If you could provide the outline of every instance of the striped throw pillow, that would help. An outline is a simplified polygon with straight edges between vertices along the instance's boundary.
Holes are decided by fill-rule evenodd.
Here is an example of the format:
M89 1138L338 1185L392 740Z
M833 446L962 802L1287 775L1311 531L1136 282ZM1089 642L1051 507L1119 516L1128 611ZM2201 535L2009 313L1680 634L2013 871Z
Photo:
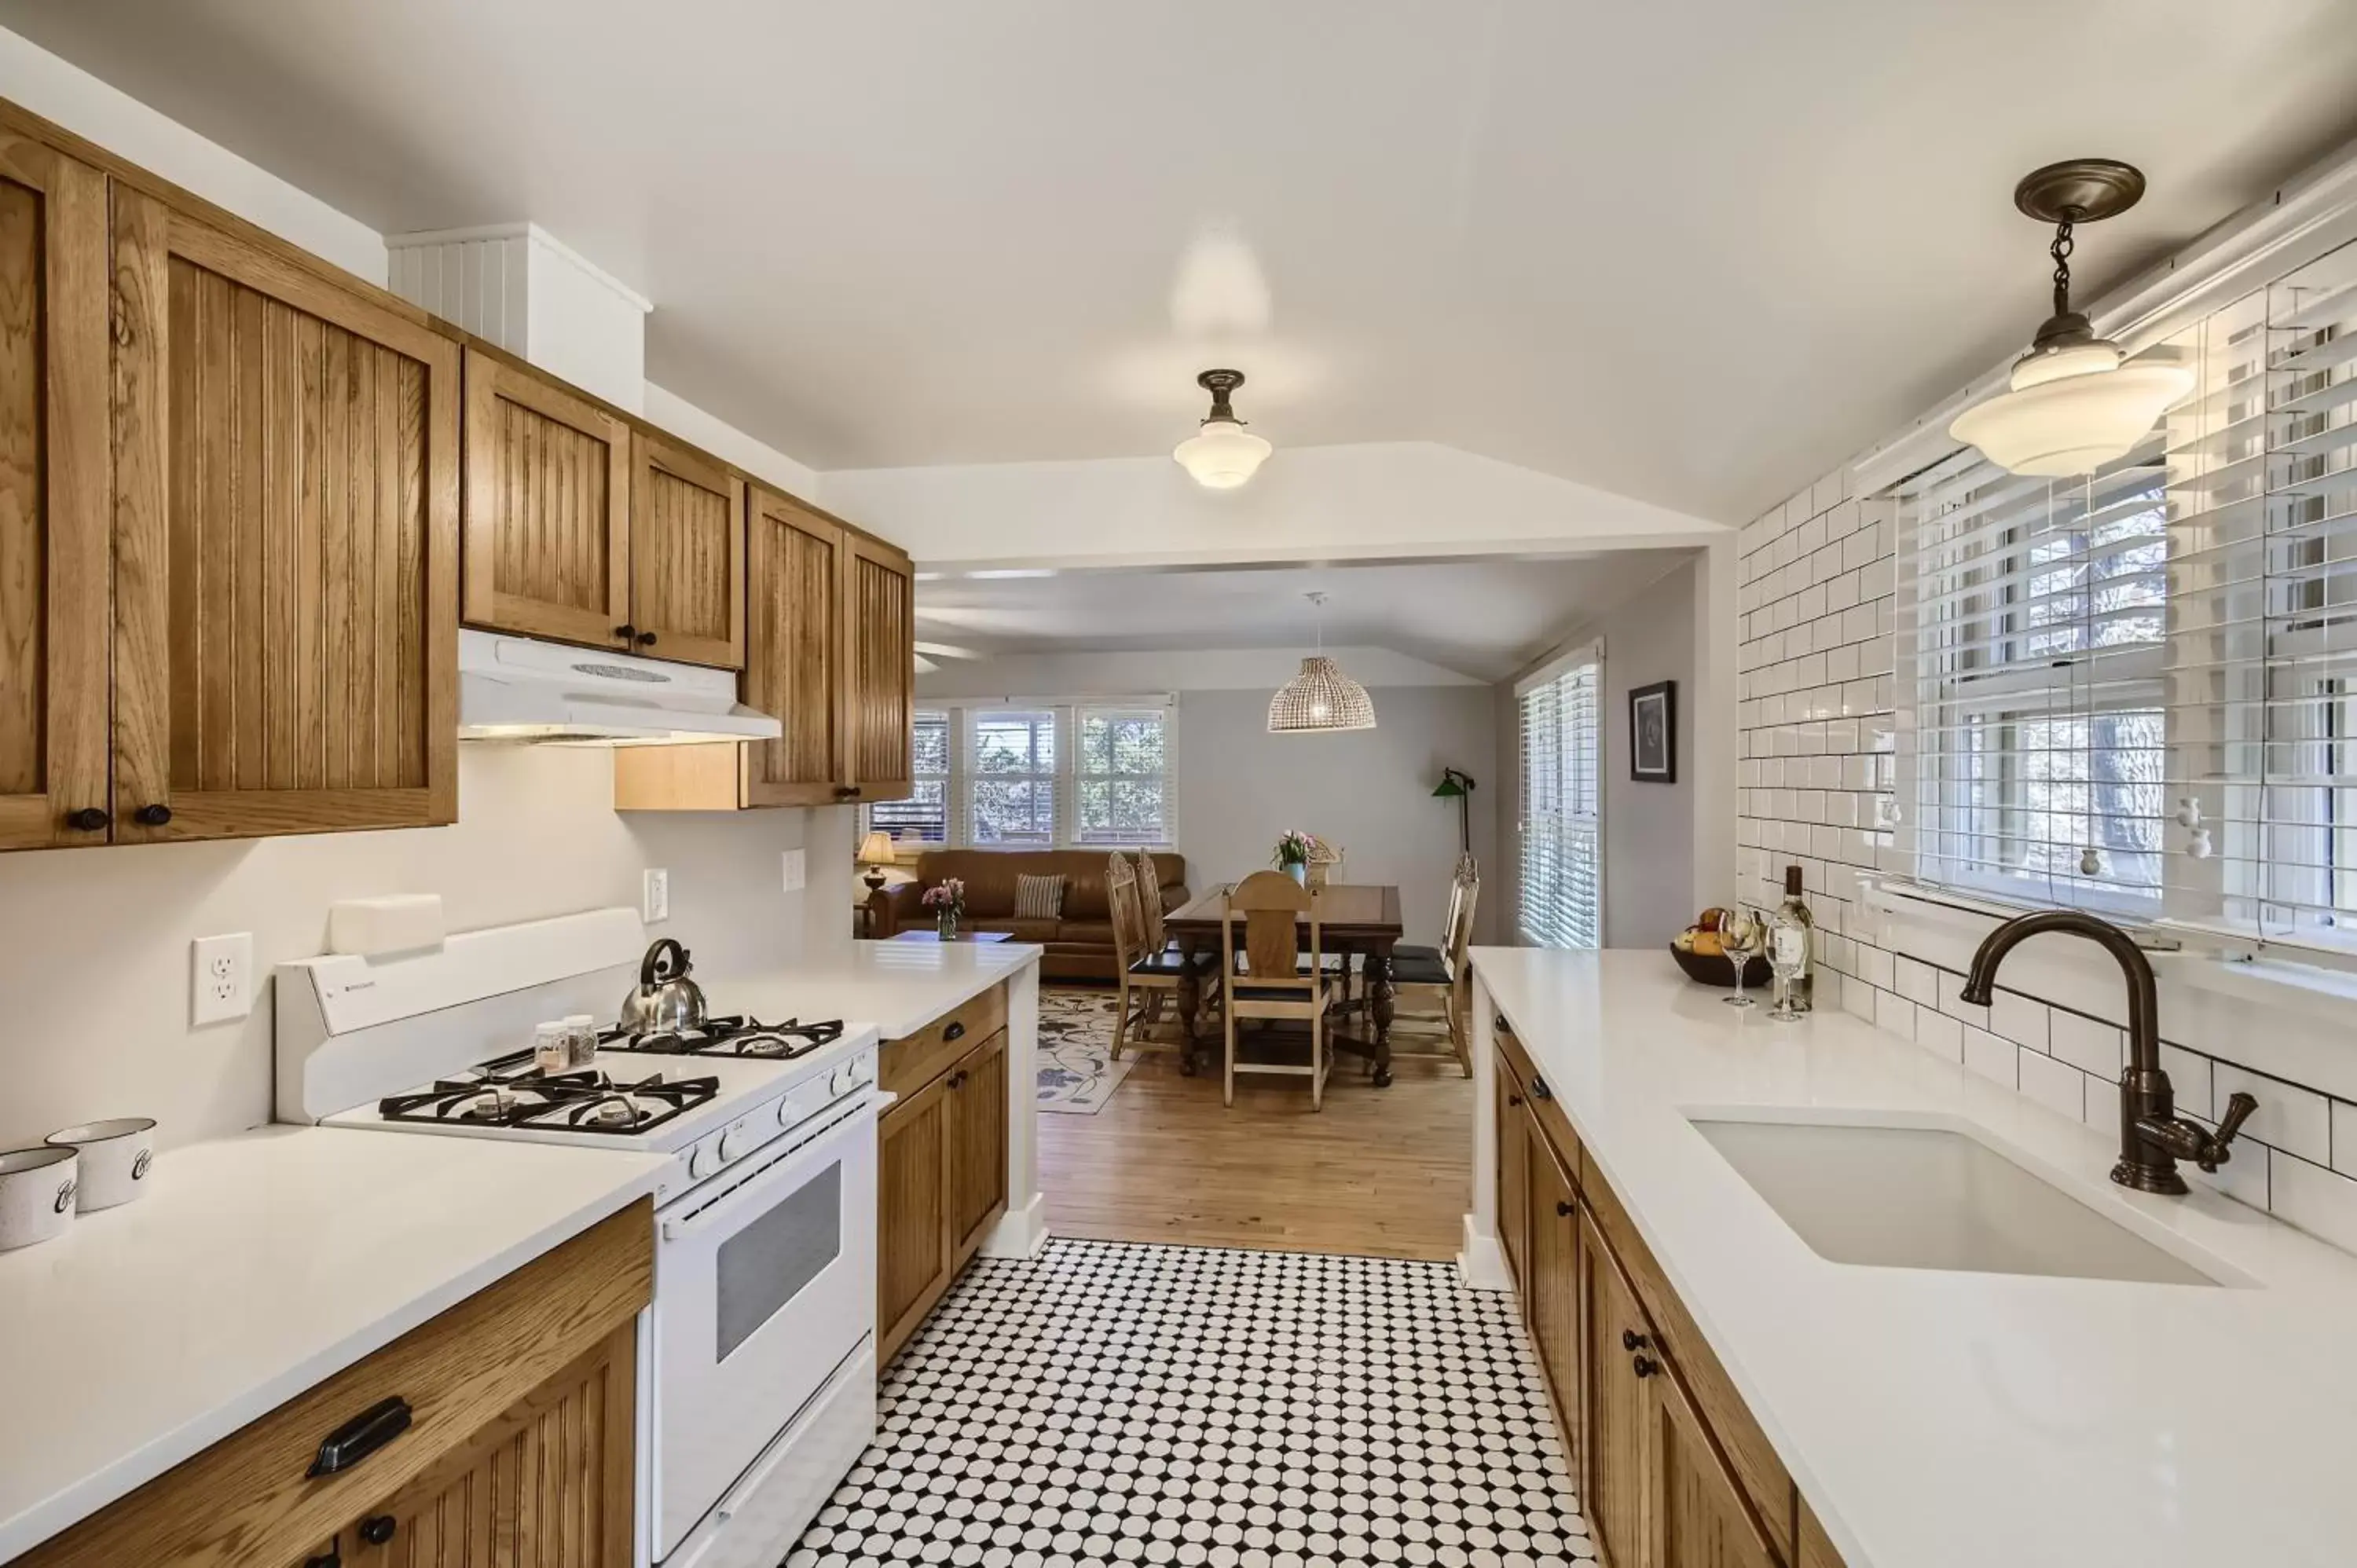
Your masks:
M1063 874L1049 875L1018 875L1014 913L1016 919L1060 919L1066 879Z

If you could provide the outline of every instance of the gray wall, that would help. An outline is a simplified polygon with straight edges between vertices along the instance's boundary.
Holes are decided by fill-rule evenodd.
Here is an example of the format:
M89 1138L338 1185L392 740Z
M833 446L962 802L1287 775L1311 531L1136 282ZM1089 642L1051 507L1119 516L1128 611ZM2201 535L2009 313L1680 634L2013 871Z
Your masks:
M1661 947L1694 918L1696 731L1696 593L1706 559L1698 556L1565 641L1567 645L1601 638L1604 645L1603 785L1604 878L1603 942L1608 947ZM1493 700L1501 836L1498 877L1499 940L1512 940L1520 794L1517 708L1511 681L1496 688ZM1629 692L1664 680L1676 681L1677 783L1641 783L1630 778Z
M1463 685L1379 688L1371 691L1380 723L1375 730L1329 736L1272 736L1266 732L1266 691L1187 691L1179 693L1175 769L1177 847L1188 857L1190 886L1199 891L1267 865L1275 838L1286 828L1302 828L1345 849L1344 881L1400 886L1408 941L1437 943L1460 838L1456 803L1429 797L1446 765L1475 775L1471 838L1487 876L1497 861L1496 731L1491 688ZM1488 941L1505 929L1486 886L1475 939Z

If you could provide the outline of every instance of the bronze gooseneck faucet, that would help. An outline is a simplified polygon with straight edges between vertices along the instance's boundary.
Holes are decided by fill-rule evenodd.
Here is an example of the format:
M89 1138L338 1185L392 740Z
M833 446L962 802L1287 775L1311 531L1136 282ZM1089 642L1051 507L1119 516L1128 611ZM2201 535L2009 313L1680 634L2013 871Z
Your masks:
M2104 947L2121 966L2127 987L2129 1061L2121 1077L2121 1155L2110 1174L2114 1182L2140 1191L2179 1196L2189 1189L2175 1167L2178 1158L2191 1160L2207 1172L2230 1159L2230 1144L2258 1102L2248 1093L2235 1092L2215 1133L2174 1112L2172 1084L2159 1062L2157 988L2149 961L2126 933L2106 921L2073 909L2031 913L2007 921L1992 931L1976 950L1960 996L1967 1003L1986 1006L1993 999L1996 970L2013 947L2025 939L2048 932L2077 934Z

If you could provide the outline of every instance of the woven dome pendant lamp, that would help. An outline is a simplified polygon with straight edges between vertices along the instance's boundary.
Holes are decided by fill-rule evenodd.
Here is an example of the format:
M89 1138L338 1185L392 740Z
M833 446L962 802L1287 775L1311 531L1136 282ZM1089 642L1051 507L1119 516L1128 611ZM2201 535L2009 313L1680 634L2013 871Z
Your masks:
M1306 596L1318 614L1317 653L1303 660L1299 672L1273 696L1268 709L1267 730L1273 734L1318 734L1372 729L1378 722L1367 690L1322 652L1322 607L1327 595L1315 591Z

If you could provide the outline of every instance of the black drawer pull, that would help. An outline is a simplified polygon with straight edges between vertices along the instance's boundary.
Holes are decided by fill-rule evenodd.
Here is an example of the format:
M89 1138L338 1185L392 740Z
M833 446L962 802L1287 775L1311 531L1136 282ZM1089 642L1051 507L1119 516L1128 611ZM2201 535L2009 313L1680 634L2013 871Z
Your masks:
M160 803L151 803L140 807L133 813L135 822L145 826L161 826L169 823L173 817L172 810L167 805Z
M1523 1102L1523 1096L1519 1092L1512 1092L1508 1095L1508 1103L1512 1106L1521 1106Z
M371 1516L360 1525L359 1533L364 1543L381 1546L390 1541L396 1532L398 1520L394 1516L388 1514Z
M1624 1350L1634 1351L1645 1348L1650 1342L1648 1337L1629 1329L1624 1329L1620 1337Z
M943 1042L953 1042L963 1037L966 1032L966 1026L961 1021L953 1021L946 1026L943 1032Z
M1553 1097L1552 1092L1542 1077L1534 1076L1530 1087L1530 1093L1533 1099L1540 1101L1551 1101Z
M67 826L78 832L93 832L105 829L111 823L111 814L102 808L92 806L81 808L67 814L65 820Z
M1559 1217L1568 1218L1574 1213L1574 1207L1570 1202L1559 1200L1555 1205L1555 1211Z
M321 1444L306 1476L315 1478L348 1470L410 1428L414 1411L405 1400L396 1395L380 1402L335 1430Z
M1638 1355L1633 1359L1632 1369L1636 1376L1641 1379L1651 1377L1661 1369L1658 1362L1642 1355Z

